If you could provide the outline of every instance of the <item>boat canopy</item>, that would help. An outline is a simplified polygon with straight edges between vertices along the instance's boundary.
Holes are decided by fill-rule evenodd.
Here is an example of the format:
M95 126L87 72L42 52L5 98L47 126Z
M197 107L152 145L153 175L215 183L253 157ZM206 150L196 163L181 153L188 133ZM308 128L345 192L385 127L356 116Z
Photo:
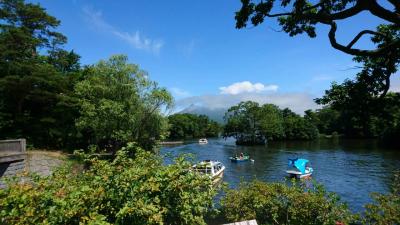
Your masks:
M289 167L293 166L295 167L303 174L305 173L306 165L309 161L310 160L305 159L298 158L294 159L289 159L288 164Z

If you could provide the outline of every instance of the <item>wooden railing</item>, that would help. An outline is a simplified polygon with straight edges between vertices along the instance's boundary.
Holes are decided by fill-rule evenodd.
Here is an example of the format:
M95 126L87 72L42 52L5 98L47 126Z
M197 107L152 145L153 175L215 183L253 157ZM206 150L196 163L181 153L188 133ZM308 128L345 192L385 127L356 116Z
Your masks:
M13 161L26 159L25 158L26 152L26 140L24 139L16 139L12 140L0 140L0 163Z

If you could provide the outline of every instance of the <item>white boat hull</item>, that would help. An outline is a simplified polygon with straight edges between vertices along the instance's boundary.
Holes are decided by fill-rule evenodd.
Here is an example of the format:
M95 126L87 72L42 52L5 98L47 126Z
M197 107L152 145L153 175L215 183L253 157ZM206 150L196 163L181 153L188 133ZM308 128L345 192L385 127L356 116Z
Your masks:
M205 138L200 138L198 141L199 144L208 144L208 140Z
M216 183L222 179L224 174L225 167L222 168L222 169L212 176L213 183Z
M289 170L285 172L290 176L288 177L294 177L299 179L302 178L306 178L311 176L312 174L312 172L307 171L303 174L299 171L292 170Z
M203 161L202 163L194 165L193 167L195 171L197 171L207 175L212 181L213 184L215 184L222 180L224 174L225 166L221 163L217 161Z

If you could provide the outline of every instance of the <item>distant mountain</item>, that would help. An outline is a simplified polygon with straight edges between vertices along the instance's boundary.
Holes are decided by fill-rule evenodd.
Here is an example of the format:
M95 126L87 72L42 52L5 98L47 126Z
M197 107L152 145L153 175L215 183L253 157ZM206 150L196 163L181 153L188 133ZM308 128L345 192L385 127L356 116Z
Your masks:
M206 107L198 106L192 104L188 107L177 113L187 113L201 115L205 115L209 117L211 119L219 123L224 123L223 117L227 109L223 108L219 108L211 109Z

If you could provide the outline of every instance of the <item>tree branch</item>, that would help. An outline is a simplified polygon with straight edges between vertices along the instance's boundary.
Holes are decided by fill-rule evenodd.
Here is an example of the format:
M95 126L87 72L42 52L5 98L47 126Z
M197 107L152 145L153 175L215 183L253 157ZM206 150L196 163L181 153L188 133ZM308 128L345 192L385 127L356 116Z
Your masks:
M365 30L361 31L358 35L357 33L357 36L345 47L350 48L364 35L367 34L375 35L379 35L385 37L386 37L386 36L378 32L373 31L369 30Z
M331 14L327 14L327 19L332 20L338 20L345 19L349 17L351 17L365 10L367 10L367 6L365 4L365 0L361 0L356 2L356 3L357 4L352 7L336 13Z
M396 8L397 12L400 12L400 1L398 0L387 0Z
M296 13L294 12L290 12L292 13L285 13L269 14L265 14L265 16L269 17L273 17L288 16L292 16ZM318 8L318 7L322 6L322 3L319 3L312 6L308 7L307 7L301 10L300 12L304 12L308 11L312 9Z
M328 24L332 27L331 28L328 35L332 48L333 47L336 49L351 55L360 56L378 56L383 55L389 51L400 47L400 39L397 39L393 41L385 46L374 50L367 50L357 49L345 46L338 43L336 39L336 34L337 26L335 22L332 21Z
M381 18L398 25L400 25L400 14L393 12L384 8L378 4L376 0L369 0L367 6L369 11L374 15Z
M384 98L386 95L390 87L390 75L388 76L386 76L385 81L385 86L383 92L380 96L380 98Z

